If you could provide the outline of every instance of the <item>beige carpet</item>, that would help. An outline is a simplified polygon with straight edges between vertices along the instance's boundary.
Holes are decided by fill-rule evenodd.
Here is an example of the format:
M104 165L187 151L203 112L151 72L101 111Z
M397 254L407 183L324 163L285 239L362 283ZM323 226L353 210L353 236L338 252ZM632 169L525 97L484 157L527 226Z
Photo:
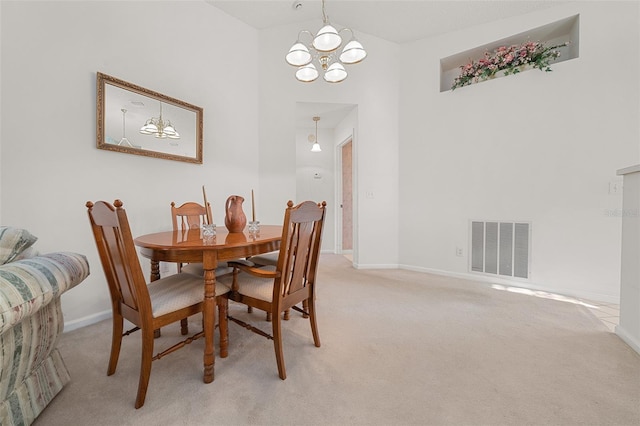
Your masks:
M309 324L296 313L284 325L284 351L288 377L285 382L278 378L272 342L230 323L230 356L225 359L216 358L214 383L206 385L202 382L202 339L154 363L146 403L139 411L134 408L139 369L139 335L126 337L116 375L106 377L110 337L109 320L62 335L60 348L73 379L37 420L36 425L364 425L640 425L640 356L607 329L583 306L491 289L487 284L407 271L357 271L342 256L322 255L319 276L318 305L321 348L313 347ZM248 315L242 306L232 304L232 312L268 329L261 311ZM179 336L178 324L164 329L156 347L167 346ZM191 323L191 330L199 328L196 316Z

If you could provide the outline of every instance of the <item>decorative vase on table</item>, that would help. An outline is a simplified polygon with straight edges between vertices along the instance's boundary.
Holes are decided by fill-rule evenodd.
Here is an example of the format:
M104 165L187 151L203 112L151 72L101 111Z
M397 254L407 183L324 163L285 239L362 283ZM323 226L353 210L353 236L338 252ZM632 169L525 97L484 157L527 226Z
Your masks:
M237 195L232 195L227 199L225 209L226 213L225 218L225 225L229 232L234 233L243 232L246 225L246 217L242 208L242 204L244 201L244 197Z

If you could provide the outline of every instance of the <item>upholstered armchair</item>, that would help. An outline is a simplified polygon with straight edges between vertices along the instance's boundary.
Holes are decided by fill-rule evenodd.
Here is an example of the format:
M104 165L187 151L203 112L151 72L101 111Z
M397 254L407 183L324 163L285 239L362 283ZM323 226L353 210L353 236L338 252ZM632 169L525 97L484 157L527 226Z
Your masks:
M37 239L26 230L8 227L0 227L0 425L30 425L71 378L62 359L57 345L64 326L60 297L65 292L83 281L89 274L89 265L84 255L74 253L62 252L39 255L32 245Z

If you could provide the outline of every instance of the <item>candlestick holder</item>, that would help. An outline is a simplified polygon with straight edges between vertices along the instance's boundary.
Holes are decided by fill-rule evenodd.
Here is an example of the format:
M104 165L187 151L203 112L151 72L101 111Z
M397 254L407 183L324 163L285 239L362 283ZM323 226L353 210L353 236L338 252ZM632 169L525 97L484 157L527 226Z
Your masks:
M212 237L216 236L216 225L214 224L203 224L202 227L202 234L203 238Z
M203 224L202 227L202 239L204 244L206 245L210 245L214 243L216 238L216 225L214 224Z
M248 229L249 233L259 233L260 227L260 222L258 221L249 221L248 224Z

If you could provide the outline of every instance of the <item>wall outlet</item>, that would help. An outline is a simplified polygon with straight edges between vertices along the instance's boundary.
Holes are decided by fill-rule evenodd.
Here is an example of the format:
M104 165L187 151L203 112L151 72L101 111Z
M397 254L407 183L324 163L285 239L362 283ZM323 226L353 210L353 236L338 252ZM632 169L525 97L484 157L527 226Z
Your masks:
M463 249L460 247L456 247L456 256L461 257L463 256Z

